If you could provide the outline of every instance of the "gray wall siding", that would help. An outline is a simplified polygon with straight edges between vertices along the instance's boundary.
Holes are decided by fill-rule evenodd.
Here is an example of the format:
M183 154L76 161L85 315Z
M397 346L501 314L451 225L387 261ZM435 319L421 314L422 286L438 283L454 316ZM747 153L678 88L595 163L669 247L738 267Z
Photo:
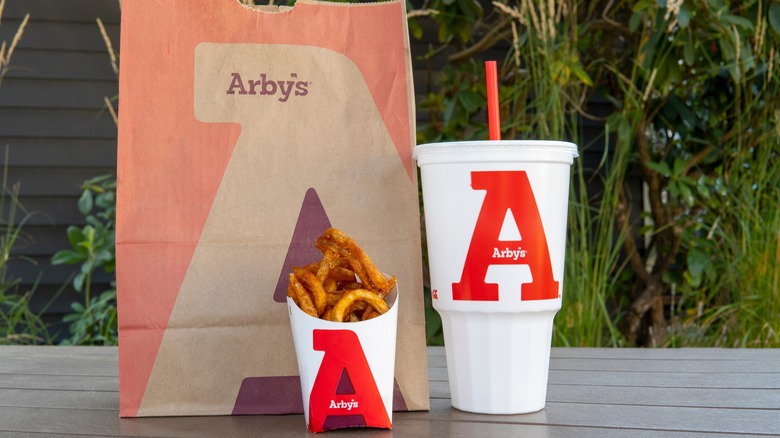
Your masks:
M50 266L50 257L58 250L68 248L66 229L68 225L85 223L76 206L83 180L116 171L116 125L104 106L104 98L117 95L117 78L113 71L96 19L101 18L115 47L119 45L119 6L117 1L97 0L7 0L0 28L0 40L10 42L25 14L30 12L30 18L0 89L0 156L7 171L8 186L18 184L21 204L28 213L22 235L14 249L8 278L22 278L19 293L34 288L33 308L42 309L68 281L74 266ZM66 288L49 308L47 319L51 322L60 321L63 314L69 312L69 303L79 298L71 288ZM96 291L108 288L108 275L97 275ZM24 211L17 211L17 223L25 216Z

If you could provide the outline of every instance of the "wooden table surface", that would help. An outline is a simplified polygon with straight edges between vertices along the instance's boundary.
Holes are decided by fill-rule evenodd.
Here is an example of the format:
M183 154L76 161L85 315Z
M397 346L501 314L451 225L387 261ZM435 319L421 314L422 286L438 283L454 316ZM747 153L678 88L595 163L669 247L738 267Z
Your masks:
M359 429L326 432L326 436L475 437L543 436L556 437L708 437L780 436L780 350L672 349L553 349L546 408L538 413L522 415L480 415L457 411L450 406L444 349L428 348L431 412L394 413L394 431ZM223 417L118 418L117 349L112 347L29 347L1 346L0 351L0 437L110 436L167 437L222 437L309 436L302 415Z

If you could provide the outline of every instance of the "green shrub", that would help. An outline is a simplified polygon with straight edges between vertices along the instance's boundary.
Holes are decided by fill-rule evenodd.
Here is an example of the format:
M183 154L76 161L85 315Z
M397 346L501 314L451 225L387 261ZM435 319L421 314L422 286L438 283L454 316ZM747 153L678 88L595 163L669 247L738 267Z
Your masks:
M52 340L48 331L48 326L44 321L42 317L48 306L35 313L29 306L36 287L23 291L19 291L21 279L9 277L9 262L15 257L11 254L17 242L23 234L23 227L31 215L25 211L18 198L19 190L19 184L12 187L7 187L7 165L3 172L2 192L0 194L0 345L13 344L51 344ZM6 148L5 163L8 163L8 148ZM19 210L25 214L20 218L16 216Z
M52 264L75 264L81 267L72 280L73 287L77 292L85 294L83 302L72 302L71 307L73 312L64 317L64 322L69 323L69 336L62 343L74 345L117 345L117 317L115 281L111 281L111 288L96 294L93 288L93 273L99 269L113 274L115 267L116 179L111 175L103 175L86 181L82 186L82 194L78 202L79 211L85 216L86 225L82 227L70 226L67 231L68 239L72 248L56 252L52 258Z
M778 230L777 163L780 158L780 23L780 3L754 1L729 3L719 0L696 2L644 0L630 2L565 0L551 3L520 0L492 3L492 9L476 16L462 11L472 2L430 3L435 24L439 25L440 46L432 46L427 58L447 57L440 73L429 71L434 89L418 104L427 121L418 126L418 142L485 138L483 68L474 60L501 53L500 94L503 138L567 139L579 144L586 154L590 145L583 144L580 123L585 117L603 123L605 152L597 169L584 168L581 158L573 168L563 308L556 319L555 345L596 346L676 346L687 345L776 346L778 327ZM589 114L588 99L598 94L613 105L608 114ZM632 199L631 185L642 188L642 200ZM630 210L639 203L642 211Z

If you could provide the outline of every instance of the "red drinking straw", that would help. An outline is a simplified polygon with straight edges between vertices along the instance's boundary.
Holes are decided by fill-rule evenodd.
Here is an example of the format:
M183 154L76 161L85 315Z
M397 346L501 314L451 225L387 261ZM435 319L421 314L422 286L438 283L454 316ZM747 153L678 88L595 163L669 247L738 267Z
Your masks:
M487 94L488 123L489 127L489 136L490 140L501 140L500 127L500 120L498 94L497 66L495 61L486 61L485 63Z

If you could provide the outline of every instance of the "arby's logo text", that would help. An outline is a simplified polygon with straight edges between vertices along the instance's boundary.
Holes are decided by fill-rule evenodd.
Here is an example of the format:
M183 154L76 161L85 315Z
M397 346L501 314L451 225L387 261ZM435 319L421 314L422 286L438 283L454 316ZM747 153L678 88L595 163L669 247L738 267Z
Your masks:
M460 281L452 284L452 296L454 300L489 301L499 301L498 284L485 282L488 269L491 265L527 265L533 278L532 282L523 284L517 294L517 298L524 301L554 299L559 297L559 284L553 277L551 260L547 241L535 198L526 171L479 171L471 173L472 189L487 191L474 229L464 265ZM508 210L512 211L518 229L522 237L522 241L512 241L498 240Z
M227 89L226 94L231 95L249 95L270 96L275 97L278 101L283 103L288 101L291 96L306 96L309 92L309 82L298 80L298 73L291 73L290 78L277 80L269 78L266 73L259 74L255 80L250 78L244 79L239 72L233 72Z
M325 352L311 391L309 402L309 428L313 431L322 431L329 416L362 416L364 426L390 428L391 422L360 342L356 334L349 330L326 330L314 329L313 334L313 350Z

